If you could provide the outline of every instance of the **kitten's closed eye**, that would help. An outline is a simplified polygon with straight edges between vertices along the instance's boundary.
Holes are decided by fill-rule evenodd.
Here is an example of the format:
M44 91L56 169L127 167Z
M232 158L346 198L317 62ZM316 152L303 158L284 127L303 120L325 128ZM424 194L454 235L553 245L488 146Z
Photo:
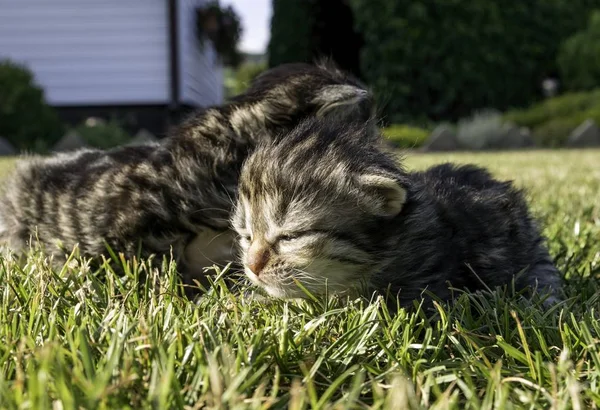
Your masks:
M280 235L277 236L276 241L276 242L287 241L291 241L299 238L304 233L300 232L295 232L297 233L291 233Z
M304 230L306 231L289 232L282 234L278 235L269 242L273 245L281 243L293 242L294 241L302 238L316 236L326 235L326 232L319 230ZM248 244L252 243L254 239L252 234L245 232L238 232L240 239Z
M324 235L328 234L324 231L316 229L311 229L309 230L299 231L282 234L278 235L276 239L277 242L281 242L292 241L300 238L310 236Z

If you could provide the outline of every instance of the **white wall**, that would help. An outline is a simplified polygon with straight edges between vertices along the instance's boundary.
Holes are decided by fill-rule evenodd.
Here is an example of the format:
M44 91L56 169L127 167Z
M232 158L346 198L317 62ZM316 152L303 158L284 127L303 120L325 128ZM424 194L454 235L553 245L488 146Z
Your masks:
M223 103L224 96L223 71L210 41L206 40L201 47L196 35L195 14L194 9L208 2L204 0L180 0L179 6L180 22L180 57L181 79L180 97L181 102L196 106L205 106Z
M44 87L48 101L54 105L90 105L167 103L169 96L168 13L166 0L0 0L0 58L8 57L18 62L26 63L33 71L38 82Z

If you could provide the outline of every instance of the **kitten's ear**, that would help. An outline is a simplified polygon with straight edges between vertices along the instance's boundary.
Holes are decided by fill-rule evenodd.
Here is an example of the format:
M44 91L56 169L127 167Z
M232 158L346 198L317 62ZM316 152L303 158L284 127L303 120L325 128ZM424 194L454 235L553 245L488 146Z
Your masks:
M369 193L367 200L368 205L375 215L386 217L393 217L399 214L405 204L407 195L405 188L400 185L399 182L386 176L367 174L359 176L359 182L362 190Z
M353 85L343 84L324 86L318 90L312 102L321 106L321 107L317 113L317 117L322 117L333 108L349 104L356 104L370 97L370 93L366 90Z

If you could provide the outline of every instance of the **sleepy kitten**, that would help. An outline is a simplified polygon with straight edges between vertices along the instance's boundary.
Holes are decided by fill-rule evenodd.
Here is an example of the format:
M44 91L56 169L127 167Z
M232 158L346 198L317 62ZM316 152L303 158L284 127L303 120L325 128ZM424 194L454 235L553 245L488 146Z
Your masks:
M248 159L241 173L239 195L233 222L238 234L246 276L273 297L296 298L305 296L296 281L313 293L369 293L374 290L384 293L388 290L404 305L421 296L424 288L445 300L453 298L450 286L472 290L509 284L514 275L524 271L516 280L516 288L537 287L555 292L560 289L561 281L521 193L508 182L495 181L487 171L472 165L459 166L443 164L421 172L408 173L380 148L378 138L368 135L367 127L357 123L343 125L332 121L306 120L281 141L262 144ZM549 301L557 301L556 293Z
M139 146L125 146L106 151L85 149L49 157L32 156L23 158L18 164L14 173L6 182L0 205L0 236L14 250L23 250L32 235L37 237L47 252L60 255L70 252L76 244L83 256L106 255L106 243L116 252L123 252L127 257L136 254L140 245L142 258L154 254L168 256L172 246L175 258L190 276L202 275L201 267L229 263L234 244L229 222L242 162L259 140L270 140L290 130L301 118L312 115L330 118L356 118L367 120L372 114L371 96L359 82L330 65L288 64L267 71L258 77L247 91L226 104L205 109L192 116L162 141Z

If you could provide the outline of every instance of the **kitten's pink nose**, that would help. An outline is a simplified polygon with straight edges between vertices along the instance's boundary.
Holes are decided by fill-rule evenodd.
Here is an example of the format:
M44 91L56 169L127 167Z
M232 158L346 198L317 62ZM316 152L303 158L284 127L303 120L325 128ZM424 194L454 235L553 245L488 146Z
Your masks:
M250 269L254 274L258 276L264 268L268 262L270 257L270 253L269 249L262 244L256 241L251 246L248 252L247 259L247 264Z

